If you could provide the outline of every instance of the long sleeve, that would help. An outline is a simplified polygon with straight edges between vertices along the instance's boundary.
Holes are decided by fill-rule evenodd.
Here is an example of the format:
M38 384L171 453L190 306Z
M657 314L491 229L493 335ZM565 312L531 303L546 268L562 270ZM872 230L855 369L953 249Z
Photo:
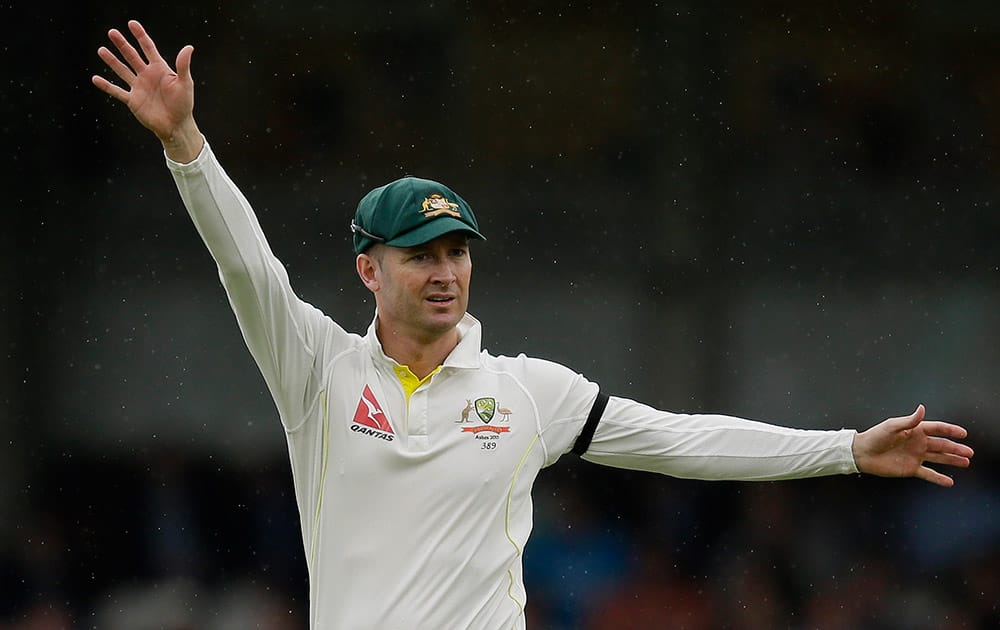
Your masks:
M286 270L271 250L249 203L218 163L207 141L201 153L193 162L185 164L167 161L182 199L198 231L218 266L220 277L246 342L265 379L287 429L296 424L316 396L309 379L317 352L324 342L323 336L332 334L347 335L316 308L298 298L292 290Z
M609 466L657 472L677 477L706 480L776 480L858 472L852 454L854 430L827 431L794 429L724 415L702 414L680 414L660 411L628 399L612 397L584 459Z

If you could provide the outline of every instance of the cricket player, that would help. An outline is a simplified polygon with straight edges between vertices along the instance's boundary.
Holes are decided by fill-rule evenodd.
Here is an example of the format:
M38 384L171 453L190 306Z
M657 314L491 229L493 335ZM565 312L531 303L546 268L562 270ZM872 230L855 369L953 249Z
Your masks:
M373 293L377 310L365 335L350 333L293 292L286 271L272 252L249 203L222 169L193 115L192 46L181 48L172 70L138 21L127 23L138 49L118 29L108 32L117 54L102 46L97 53L125 87L94 75L95 86L123 103L161 141L169 169L192 220L213 257L242 333L273 397L286 435L310 580L310 628L361 629L524 628L526 599L521 557L532 526L532 485L539 471L571 451L594 463L697 479L768 480L851 473L918 478L947 487L953 480L925 464L968 467L973 449L954 440L967 437L961 426L925 420L922 404L911 415L888 419L863 432L797 430L728 416L674 414L601 392L598 385L562 365L534 358L493 356L481 348L481 324L467 313L472 266L469 244L483 237L471 206L451 188L428 179L406 178L381 186L362 198L351 223L358 278Z

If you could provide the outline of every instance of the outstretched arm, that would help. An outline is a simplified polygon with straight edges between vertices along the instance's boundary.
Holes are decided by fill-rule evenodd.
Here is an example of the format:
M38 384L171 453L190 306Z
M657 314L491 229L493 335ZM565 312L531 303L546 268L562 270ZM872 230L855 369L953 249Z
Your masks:
M856 435L853 446L856 465L860 472L887 477L916 477L948 488L954 484L952 478L926 466L925 463L948 465L964 468L969 466L974 449L952 440L967 437L967 431L960 426L944 422L925 420L925 407L919 404L915 411L909 416L890 418L867 430Z
M93 84L106 93L127 105L138 121L156 135L163 145L167 156L176 162L185 163L192 161L201 151L204 140L193 118L194 88L190 67L194 48L190 45L183 47L176 57L176 73L161 56L153 41L138 21L128 21L128 27L140 47L141 55L118 29L109 30L108 37L120 53L121 59L106 47L99 47L98 55L129 89L123 88L97 75L92 77Z

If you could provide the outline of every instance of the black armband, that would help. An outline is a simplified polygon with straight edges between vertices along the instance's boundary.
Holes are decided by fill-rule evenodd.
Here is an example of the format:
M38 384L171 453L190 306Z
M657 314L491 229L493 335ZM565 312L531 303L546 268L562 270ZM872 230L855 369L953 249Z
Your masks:
M599 391L597 396L591 409L585 424L572 449L573 453L579 456L585 454L590 445L596 430L598 424L604 412L609 400L609 395Z

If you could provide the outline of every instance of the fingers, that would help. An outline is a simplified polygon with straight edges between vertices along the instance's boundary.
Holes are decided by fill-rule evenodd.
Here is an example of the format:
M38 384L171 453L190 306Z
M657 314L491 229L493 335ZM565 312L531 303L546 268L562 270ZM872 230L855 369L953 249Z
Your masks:
M177 55L176 64L176 71L178 75L182 80L189 81L191 80L191 61L193 54L193 46L187 45L182 48Z
M118 50L122 57L132 70L136 74L144 68L147 64L132 45L128 41L122 33L116 29L111 29L108 33L108 37Z
M108 36L133 72L128 74L136 74L149 63L150 64L163 61L152 39L138 21L131 19L128 23L129 30L135 38L145 56L145 60L122 33L116 29L112 29L108 32ZM107 57L99 52L101 57L123 80L127 80L123 71L127 71L126 67L108 51ZM112 63L108 58L113 58L117 65Z
M936 436L959 439L965 439L968 434L966 429L958 425L950 423L938 421L924 421L921 426L925 434L932 436Z
M918 478L943 487L952 487L954 484L954 480L950 477L922 465L917 471L916 476Z
M887 418L881 425L892 432L901 432L910 430L916 427L923 421L925 414L925 406L920 403L911 415Z
M899 418L906 429L913 428L920 424L923 420L925 416L926 410L923 404L919 404L914 411L910 415Z
M959 455L943 453L930 453L925 456L924 460L925 462L962 468L968 468L970 465L970 459Z
M135 73L127 66L123 63L108 49L102 46L98 50L98 55L113 72L126 83L130 85L135 77Z
M138 21L132 20L128 22L129 30L139 44L143 54L141 55L122 32L116 29L110 29L107 36L118 52L118 56L108 48L103 46L98 49L98 57L130 88L134 88L138 76L151 65L165 64L152 39ZM91 83L109 95L127 104L130 92L98 76L94 76ZM190 65L193 48L187 45L178 55L179 74L190 81Z
M92 83L102 91L114 98L124 103L128 103L129 92L117 86L98 75L94 75L92 78Z
M971 463L970 459L974 453L972 449L966 445L954 442L949 439L938 437L929 437L927 444L927 451L923 457L923 462L934 464L951 466L961 468L968 468ZM916 477L940 486L949 487L954 486L954 480L950 477L921 464L916 473ZM959 427L945 423L936 423L961 430L963 438L965 431Z
M930 453L940 453L956 455L967 458L971 458L974 454L974 450L967 445L955 442L949 439L938 437L929 437L926 450Z
M151 63L162 59L152 39L138 21L131 19L128 23L129 30L134 35L147 59Z

